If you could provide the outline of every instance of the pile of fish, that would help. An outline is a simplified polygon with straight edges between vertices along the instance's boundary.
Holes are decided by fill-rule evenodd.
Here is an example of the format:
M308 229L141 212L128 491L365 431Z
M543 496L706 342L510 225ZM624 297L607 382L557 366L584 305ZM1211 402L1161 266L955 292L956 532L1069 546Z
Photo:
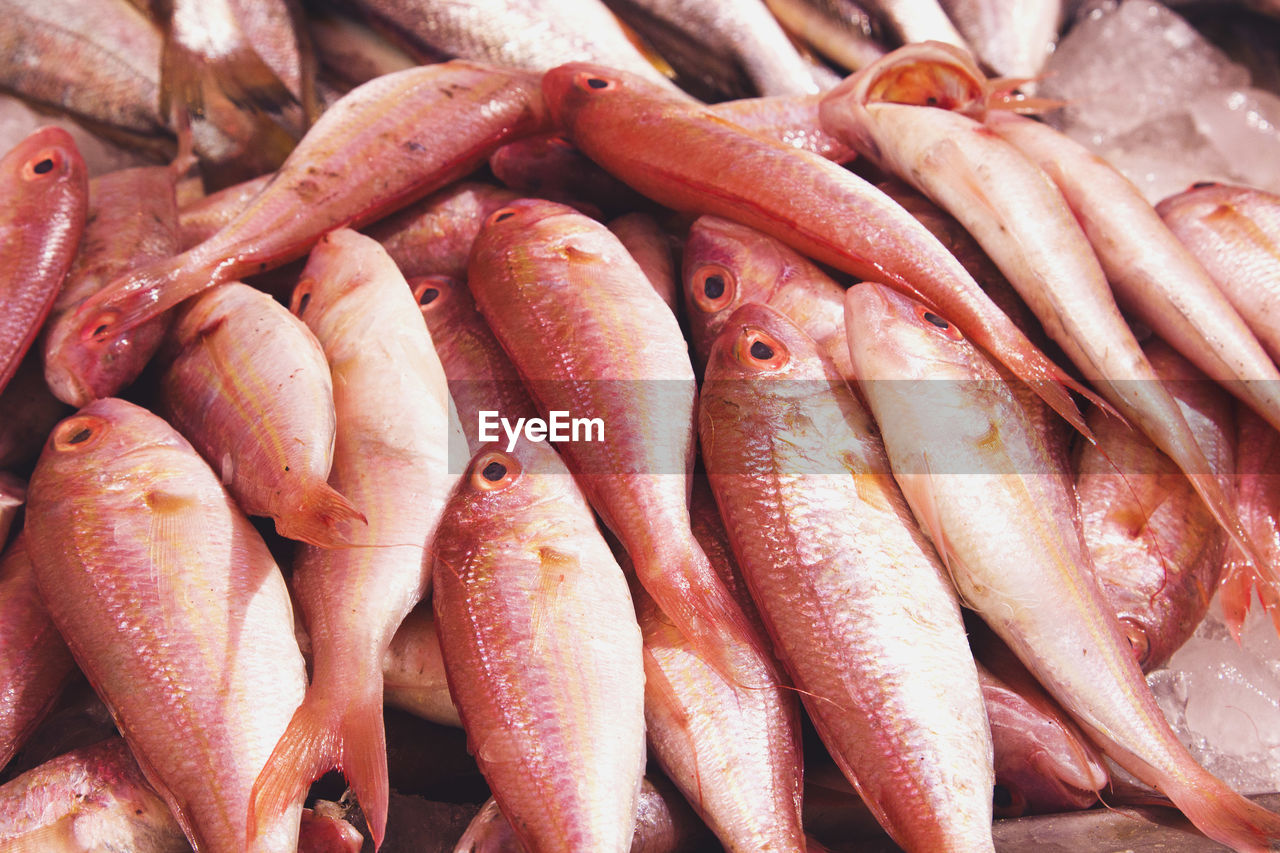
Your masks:
M0 851L347 851L441 840L396 838L384 705L461 729L492 797L457 842L457 851L705 850L708 830L731 851L854 849L817 829L823 789L910 851L994 851L993 818L1138 802L1173 806L1207 837L1241 852L1280 846L1280 819L1204 768L1173 732L1145 678L1193 635L1214 600L1237 639L1254 602L1280 627L1280 197L1259 187L1206 182L1152 204L1136 184L1044 118L1064 114L1038 81L1065 15L1055 1L999 13L989 2L655 2L444 3L373 0L306 14L289 2L179 0L145 11L122 0L12 0L0 25L0 87L69 117L25 135L0 161L0 769ZM41 745L81 672L119 733L53 756ZM346 808L315 797L314 781L338 769L350 787ZM1133 15L1151 0L1126 0L1081 16Z

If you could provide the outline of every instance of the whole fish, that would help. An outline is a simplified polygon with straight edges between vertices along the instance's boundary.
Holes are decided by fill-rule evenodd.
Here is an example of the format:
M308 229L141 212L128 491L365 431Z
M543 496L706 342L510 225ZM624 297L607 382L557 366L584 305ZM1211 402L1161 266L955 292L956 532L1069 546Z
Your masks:
M70 135L58 127L46 127L32 133L0 159L0 197L4 204L0 216L0 257L3 268L0 284L0 392L8 384L48 316L74 258L84 228L88 203L88 179L86 167Z
M0 557L0 770L4 767L50 710L64 687L75 671L75 663L37 594L35 572L28 555L24 536L20 533Z
M829 127L873 160L914 185L958 219L969 230L1038 317L1049 335L1116 409L1170 456L1187 476L1221 525L1252 556L1259 550L1250 539L1175 401L1162 385L1116 305L1104 271L1070 207L1049 177L1014 147L982 124L954 109L986 96L986 81L966 53L944 44L927 43L901 48L854 75L830 93L823 103L823 116Z
M1094 249L1120 306L1147 326L1208 375L1255 408L1270 423L1280 429L1280 372L1237 312L1194 256L1181 244L1133 184L1082 145L1045 124L1015 115L992 111L983 122L1039 165L1059 188Z
M817 93L820 89L807 64L762 0L733 0L712 4L701 3L694 0L607 0L612 8L644 32L656 26L689 43L696 53L722 55L725 61L743 69L758 94L765 96L807 94Z
M1100 591L1075 515L1075 498L1060 477L1043 475L1055 468L1041 436L994 367L944 317L882 285L867 283L853 286L845 299L851 351L861 386L879 423L894 473L912 509L936 546L961 596L989 625L1110 759L1166 795L1207 836L1240 851L1263 851L1280 840L1280 817L1247 800L1196 763L1173 733L1150 692L1113 611Z
M1166 224L1204 266L1273 359L1280 359L1280 196L1257 189L1219 184L1203 184L1161 201L1156 209Z
M468 282L480 311L523 378L543 418L558 410L584 423L600 423L599 431L559 445L562 454L592 503L633 560L639 580L684 635L726 673L734 669L720 640L726 632L741 644L754 636L739 608L718 579L691 532L687 500L694 453L694 409L697 390L686 343L673 314L616 237L601 224L565 206L547 201L522 199L492 214L478 237L470 261Z
M382 666L385 704L442 725L461 727L461 721L449 692L435 622L430 604L424 603L412 611L399 626L384 656Z
M1074 467L1084 533L1101 589L1112 606L1144 672L1160 666L1190 637L1205 615L1224 570L1227 537L1174 463L1136 432L1091 411L1089 418L1099 444L1077 448ZM1153 338L1144 347L1145 354L1179 403L1216 473L1229 484L1236 469L1236 410L1226 392L1165 343ZM1250 523L1249 510L1231 488L1245 524ZM1256 542L1272 542L1271 534L1250 528Z
M368 227L364 231L381 243L407 278L431 275L440 275L464 279L471 249L486 217L521 196L507 189L471 181L459 181Z
M476 454L449 503L436 540L433 601L449 684L468 735L469 747L518 838L529 851L591 851L624 853L630 849L644 764L644 674L640 634L626 582L579 487L545 443L520 439L510 451L491 443Z
M553 117L580 150L651 199L678 210L722 216L771 234L809 257L860 277L871 277L924 299L949 316L1080 430L1087 429L1066 388L1081 387L1029 343L995 307L959 263L909 214L851 172L812 154L748 134L710 112L666 95L641 79L598 66L571 63L549 71L543 78L544 95Z
M11 853L92 853L96 851L130 851L134 853L189 853L191 846L167 805L148 782L123 739L114 737L96 744L71 751L33 769L0 787L0 848Z
M182 307L170 333L171 361L160 379L160 402L164 413L220 475L225 486L246 514L273 518L279 535L325 547L338 547L361 539L365 520L359 509L327 483L332 463L336 428L333 383L323 349L310 329L271 296L237 281L208 290Z
M824 744L887 832L906 850L990 850L993 778L990 734L955 592L892 479L884 449L868 413L800 328L766 305L747 304L735 311L713 346L701 392L700 425L704 462L739 565L782 660Z
M58 397L71 405L82 406L94 399L116 395L136 379L158 348L168 325L168 317L159 317L118 336L97 340L83 340L74 314L79 305L118 274L141 265L170 257L178 251L178 218L172 169L157 166L129 169L100 176L90 181L88 216L80 247L48 321L43 347L46 382Z
M445 0L359 0L356 4L370 20L389 28L427 54L442 57L456 57L516 69L539 72L568 61L593 61L628 70L676 92L673 85L646 59L601 0L537 0L515 4L499 0L473 0L464 4Z
M864 6L850 0L766 0L768 7L787 29L812 46L822 55L849 70L856 70L874 61L886 52L876 35L877 23Z
M132 327L205 288L279 266L306 253L323 234L341 226L365 224L474 170L506 139L539 130L545 121L533 78L460 61L440 65L414 68L377 79L356 89L327 110L260 194L231 222L206 241L174 257L122 275L80 307L82 335L99 339ZM298 216L299 209L310 210L310 216Z
M801 327L846 380L854 381L844 326L843 288L814 264L779 241L756 230L719 217L702 216L691 225L683 252L685 301L694 353L700 366L704 365L713 342L732 313L743 304L754 302L769 305Z
M249 796L253 781L303 696L306 674L294 635L292 609L284 579L260 536L218 483L216 475L176 431L155 415L122 400L107 398L93 402L55 427L30 482L26 536L42 600L79 665L109 707L146 776L172 810L193 846L202 851L293 851L296 847L302 795L249 821Z
M1039 75L1055 47L1060 26L1064 17L1063 0L1021 0L998 2L994 0L940 0L940 4L981 63L997 75L1008 78L1029 79Z
M622 215L607 222L607 226L615 235L642 269L650 283L675 315L679 316L680 287L675 266L675 242L652 215L637 211Z
M431 568L427 554L447 498L459 475L449 464L449 449L462 440L451 413L447 383L416 301L395 264L376 241L346 228L323 236L310 257L293 297L292 311L315 333L332 370L337 431L329 484L360 507L369 525L352 536L353 547L332 550L308 545L297 558L291 582L313 647L312 682L254 787L251 813L267 816L306 792L310 783L325 771L340 766L357 795L376 846L385 834L389 789L383 716L382 662L397 627L429 589Z

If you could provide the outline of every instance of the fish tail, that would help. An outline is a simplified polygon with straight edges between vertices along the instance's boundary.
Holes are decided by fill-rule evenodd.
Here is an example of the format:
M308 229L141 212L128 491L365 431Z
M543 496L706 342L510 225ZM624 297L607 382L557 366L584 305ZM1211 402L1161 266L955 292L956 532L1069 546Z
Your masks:
M1225 623L1231 635L1237 643L1241 643L1241 633L1243 625L1251 606L1252 591L1256 580L1256 575L1252 566L1234 543L1228 543L1228 554L1218 593Z
M737 660L738 650L747 651L764 662L772 661L769 652L738 604L715 573L701 548L691 536L674 559L663 559L661 555L648 554L646 561L636 560L637 577L661 610L701 656L728 682L746 688L765 686L758 683L745 683L742 678L750 669Z
M1251 564L1260 588L1264 586L1280 589L1280 571L1263 559L1264 549L1260 547L1243 524L1232 503L1228 498L1218 477L1211 473L1203 473L1208 464L1198 446L1192 441L1197 453L1202 467L1202 471L1188 473L1188 467L1171 454L1187 476L1193 487L1217 522L1226 532L1245 559Z
M376 848L384 838L389 798L389 786L382 712L380 678L376 691L365 690L358 699L331 700L312 690L298 708L254 784L250 800L249 827L250 841L256 836L257 828L268 824L272 816L281 814L304 797L312 781L330 769L341 768L351 784L364 813Z
M281 513L276 520L276 531L284 537L301 541L321 547L334 548L351 545L357 523L367 525L367 518L343 495L322 480L314 479L303 486L299 500L285 512Z
M210 94L217 93L239 108L279 114L289 107L298 104L298 100L246 40L237 37L235 46L218 56L210 56L190 49L171 34L165 40L161 60L161 109L164 116L172 116L174 108L179 113L203 119Z
M1196 827L1208 837L1241 853L1266 853L1280 843L1280 816L1247 799L1204 770L1199 769L1192 779L1179 779L1162 783L1161 789Z

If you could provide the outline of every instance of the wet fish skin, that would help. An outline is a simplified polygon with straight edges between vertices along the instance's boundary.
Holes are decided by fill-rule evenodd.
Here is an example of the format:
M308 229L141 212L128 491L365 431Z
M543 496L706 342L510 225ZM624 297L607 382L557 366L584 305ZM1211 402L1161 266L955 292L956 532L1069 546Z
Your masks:
M541 197L580 207L583 202L614 214L649 206L646 200L579 152L559 134L552 132L510 142L495 151L489 160L490 169L501 182L520 195Z
M888 459L868 413L802 330L768 306L748 303L730 318L714 344L702 388L700 424L704 462L737 560L782 661L822 739L844 773L894 840L908 850L991 850L992 743L955 593L891 477Z
M0 215L0 246L4 246L0 293L0 392L8 384L49 314L73 260L85 223L88 201L88 171L70 135L59 127L44 127L32 133L0 159L0 197L4 202Z
M149 262L166 259L178 251L178 215L172 169L158 166L124 170L100 176L90 182L87 220L80 247L49 318L43 346L45 378L53 392L64 402L79 407L101 397L115 396L138 377L159 346L170 318L160 316L123 334L100 340L83 340L74 318L77 307L116 275Z
M1251 410L1236 406L1237 498L1243 520L1264 544L1264 557L1274 561L1277 555L1277 533L1280 529L1280 434ZM1253 564L1233 545L1228 544L1219 592L1224 620L1229 630L1238 641L1256 589L1260 601L1280 633L1280 593L1271 584L1261 581Z
M542 129L546 122L534 78L471 63L456 61L386 75L356 89L326 111L277 172L275 179L230 223L206 241L177 256L118 277L80 308L83 336L99 337L128 329L205 288L273 268L305 254L323 234L341 226L365 224L469 173L505 140ZM317 215L296 216L300 204Z
M753 302L767 304L800 326L846 379L854 379L844 327L843 287L798 253L772 237L748 227L714 216L701 216L690 227L683 252L683 287L694 353L701 367L708 357L711 346L730 316L741 305Z
M675 318L618 239L601 224L563 205L531 198L515 202L492 214L475 242L467 280L482 315L518 369L543 418L556 409L576 418L598 418L604 423L604 440L569 441L560 450L595 508L634 561L640 582L693 644L716 660L723 658L721 638L726 632L744 642L754 637L747 621L714 573L689 529L688 491L694 453L694 408L697 391L687 346ZM732 661L723 660L722 673L734 670Z
M1223 574L1228 539L1184 476L1170 460L1141 435L1091 412L1090 419L1099 445L1077 448L1073 467L1085 536L1102 590L1115 611L1145 673L1161 665L1188 639L1205 615ZM1249 523L1249 512L1231 480L1237 469L1235 408L1226 392L1164 342L1154 337L1143 346L1145 354L1182 408L1212 466L1241 510L1242 521ZM1252 529L1256 541L1268 542L1273 540Z
M21 531L0 557L0 770L4 767L50 710L65 685L76 670L71 654L54 626L37 594L35 572L27 553L25 539Z
M668 97L640 79L598 66L572 62L544 74L542 90L552 117L581 151L647 196L679 211L723 216L776 236L808 257L854 275L882 281L932 302L1023 379L1079 430L1084 422L1064 387L1080 387L1033 347L994 306L964 269L919 223L885 196L847 171L815 155L752 135L702 109Z
M1153 330L1205 373L1254 407L1273 425L1280 428L1280 373L1238 313L1194 256L1180 243L1134 185L1083 146L1047 125L1021 116L991 112L983 122L1039 165L1057 185L1097 254L1119 305Z
M396 265L376 241L349 229L339 229L320 238L294 291L292 310L311 329L324 351L333 375L333 401L337 427L329 484L359 506L369 525L352 536L351 547L336 549L306 546L297 558L291 583L313 645L312 683L254 786L251 809L258 814L269 814L305 792L312 781L329 768L340 767L356 792L376 846L384 838L389 795L383 715L382 662L398 625L431 588L428 552L449 494L461 473L449 465L449 450L464 441L450 406L446 379L416 301Z
M709 111L750 131L770 138L797 149L806 150L837 163L847 164L856 158L856 153L841 141L828 133L822 128L818 113L821 94L793 96L773 96L726 101L708 106Z
M247 843L249 795L253 780L303 695L307 675L293 632L292 609L283 577L259 535L223 490L213 472L177 432L155 415L122 400L108 397L90 404L54 429L30 482L26 533L41 597L79 665L109 707L146 776L168 804L192 844L203 851L293 851L296 847L302 796L261 819L254 843Z
M1251 555L1257 553L1176 403L1163 387L1117 307L1101 264L1066 201L1047 174L992 130L961 112L988 92L987 81L964 51L931 42L901 48L852 76L823 100L823 116L831 129L887 169L912 183L965 225L1035 313L1049 335L1121 415L1135 425L1180 466L1226 531Z
M1155 209L1178 238L1198 259L1247 323L1272 358L1280 361L1280 322L1280 205L1280 197L1257 189L1220 184L1200 185L1161 201Z
M399 626L384 656L382 666L385 704L406 711L433 722L460 728L462 723L449 692L434 618L430 604L424 603L412 611Z
M192 849L166 804L147 781L123 739L114 737L91 746L73 750L23 774L0 788L0 846L15 853L88 853L92 851L130 850L134 853L183 853Z
M1063 0L1017 0L1011 3L988 0L941 0L940 4L964 38L975 56L985 67L1001 77L1020 79L1034 78L1039 75L1056 45L1059 28L1064 17Z
M179 250L184 251L204 241L224 227L248 205L274 177L274 173L269 173L224 188L181 206L179 213Z
M647 279L675 315L679 316L679 285L677 277L674 239L651 215L638 210L610 220L606 224L644 271Z
M310 328L269 295L236 281L210 289L180 308L169 337L171 359L160 380L160 404L167 419L186 436L220 477L245 514L271 517L280 535L324 547L340 547L360 539L366 523L362 512L327 483L332 463L336 427L333 384L324 352Z
M578 486L546 443L521 440L510 454L494 443L477 453L451 499L435 545L434 606L449 683L468 734L469 745L496 798L525 847L531 851L629 851L644 765L644 675L640 634L626 582Z
M851 350L862 388L882 430L896 479L947 566L961 597L991 627L1109 758L1164 793L1207 836L1241 851L1262 851L1280 839L1280 817L1246 800L1195 762L1169 727L1150 692L1116 618L1099 589L1074 514L1074 498L1057 477L1039 475L1055 468L1039 436L993 366L944 317L880 284L866 283L852 287L845 298Z

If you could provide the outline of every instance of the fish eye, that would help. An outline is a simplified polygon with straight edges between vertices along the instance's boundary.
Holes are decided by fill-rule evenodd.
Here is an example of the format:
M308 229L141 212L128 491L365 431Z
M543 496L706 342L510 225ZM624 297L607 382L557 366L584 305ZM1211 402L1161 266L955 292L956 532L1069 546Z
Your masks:
M452 284L452 280L442 276L430 275L409 280L415 298L425 313L431 306L439 301L445 290Z
M81 332L81 339L83 343L104 343L110 336L119 317L118 313L114 311L104 311L83 326Z
M486 220L485 225L491 226L497 223L502 222L515 216L518 211L512 207L504 207L491 214Z
M56 148L43 149L27 161L23 166L21 172L23 179L29 181L35 181L56 175L61 172L66 159L62 151Z
M83 451L96 445L107 431L110 423L103 418L93 415L75 415L65 420L55 428L51 437L51 445L56 451L71 452Z
M959 341L963 337L955 326L944 318L921 305L917 305L916 310L917 318L951 339Z
M783 343L768 333L754 327L746 327L738 338L735 354L739 362L760 371L777 371L789 362L789 352Z
M694 271L691 279L692 293L695 304L706 313L716 313L733 302L736 292L736 279L729 270L718 264L705 264Z
M605 91L616 88L618 85L617 81L602 77L589 72L583 71L575 75L574 82L577 87L585 91Z
M291 297L290 311L296 316L301 317L309 305L316 282L310 278L304 278L296 285Z
M473 463L471 480L474 487L483 492L491 492L503 490L514 484L520 478L521 468L517 460L505 453L498 451L491 451L484 454Z

